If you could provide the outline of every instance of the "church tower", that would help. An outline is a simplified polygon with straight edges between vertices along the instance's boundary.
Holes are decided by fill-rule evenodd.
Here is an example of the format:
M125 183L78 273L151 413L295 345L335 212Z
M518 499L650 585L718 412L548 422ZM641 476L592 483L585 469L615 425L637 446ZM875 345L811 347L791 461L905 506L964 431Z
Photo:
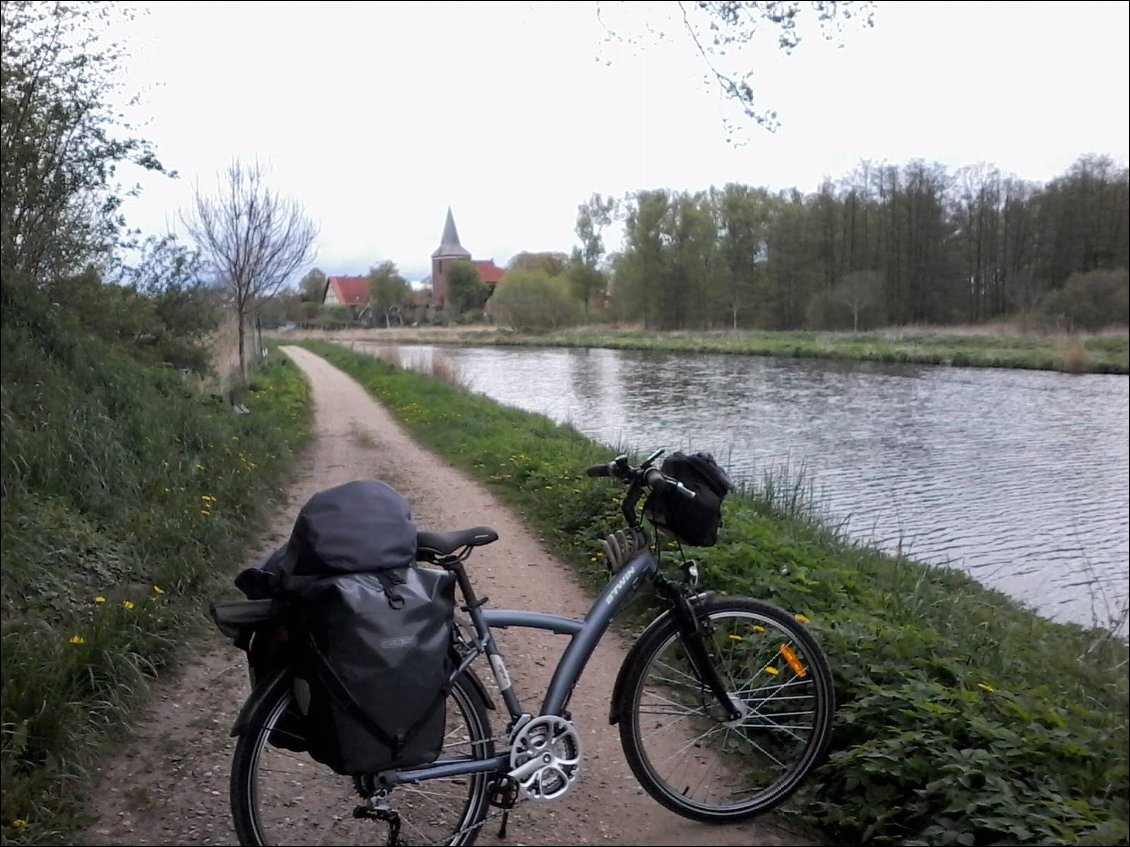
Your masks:
M443 308L447 300L447 270L452 263L458 260L471 260L471 253L461 245L451 210L449 206L440 245L432 254L432 291L431 300L434 308Z

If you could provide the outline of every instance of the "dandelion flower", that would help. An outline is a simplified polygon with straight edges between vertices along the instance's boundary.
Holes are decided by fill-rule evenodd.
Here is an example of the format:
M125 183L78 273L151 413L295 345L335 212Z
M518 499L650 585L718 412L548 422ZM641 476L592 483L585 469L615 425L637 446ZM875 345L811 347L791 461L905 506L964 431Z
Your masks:
M85 643L85 639L80 635L74 635L69 639L69 643L73 645L80 645Z
M12 826L15 828L23 828L28 826L28 822L26 819L18 818L12 821Z
M122 602L122 607L127 610L132 610L135 605L132 601L126 600Z
M991 686L985 683L978 683L978 688L987 693L994 693L995 689Z
M155 594L160 595L164 594L165 592L163 589L156 585L154 585L153 588Z
M107 602L107 597L99 595L94 598L94 602L97 604L103 604Z
M798 614L794 616L796 621L802 624L808 624L811 620L803 614Z

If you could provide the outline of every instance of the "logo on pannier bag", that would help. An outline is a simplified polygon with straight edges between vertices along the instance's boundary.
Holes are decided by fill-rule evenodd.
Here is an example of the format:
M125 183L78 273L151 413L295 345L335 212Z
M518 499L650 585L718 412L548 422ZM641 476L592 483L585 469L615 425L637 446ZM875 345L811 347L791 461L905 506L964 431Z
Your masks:
M417 642L417 638L413 635L404 635L402 636L384 639L378 642L380 648L385 649L398 649L415 646Z

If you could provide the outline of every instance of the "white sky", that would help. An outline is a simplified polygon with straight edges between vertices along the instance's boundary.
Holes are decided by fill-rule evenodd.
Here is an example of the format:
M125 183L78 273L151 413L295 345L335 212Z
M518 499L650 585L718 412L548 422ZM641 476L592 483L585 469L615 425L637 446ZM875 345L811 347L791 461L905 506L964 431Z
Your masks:
M839 47L812 32L790 56L766 41L739 54L764 105L777 111L782 127L772 134L747 121L737 144L730 140L722 118L744 119L705 79L707 68L677 20L675 3L599 3L583 2L156 2L126 30L131 57L122 91L140 96L140 105L127 113L178 180L142 175L142 196L123 207L129 223L149 234L184 231L176 218L191 205L194 188L213 194L218 177L235 158L266 165L272 188L297 201L320 229L315 266L330 274L362 273L388 259L411 281L426 276L450 205L465 248L502 266L518 251L571 251L577 208L595 192L616 197L648 187L695 191L732 182L812 193L826 176L839 181L864 161L902 165L916 158L956 168L984 163L1040 184L1059 177L1083 154L1107 155L1123 166L1128 158L1129 2L879 2L872 30L849 26ZM624 36L645 35L645 18L662 36L634 44L606 37L608 25Z

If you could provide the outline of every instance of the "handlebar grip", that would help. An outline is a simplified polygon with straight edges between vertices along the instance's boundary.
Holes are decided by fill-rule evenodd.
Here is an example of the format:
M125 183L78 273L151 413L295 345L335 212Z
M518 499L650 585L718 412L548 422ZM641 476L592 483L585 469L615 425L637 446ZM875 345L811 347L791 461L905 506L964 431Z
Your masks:
M599 464L588 467L585 472L588 477L608 477L612 476L611 468L610 464L606 463L604 464Z
M677 480L667 477L660 471L654 468L650 468L645 473L645 481L647 485L657 492L661 492L672 488L681 495L689 499L693 499L697 496L696 492L688 488Z

